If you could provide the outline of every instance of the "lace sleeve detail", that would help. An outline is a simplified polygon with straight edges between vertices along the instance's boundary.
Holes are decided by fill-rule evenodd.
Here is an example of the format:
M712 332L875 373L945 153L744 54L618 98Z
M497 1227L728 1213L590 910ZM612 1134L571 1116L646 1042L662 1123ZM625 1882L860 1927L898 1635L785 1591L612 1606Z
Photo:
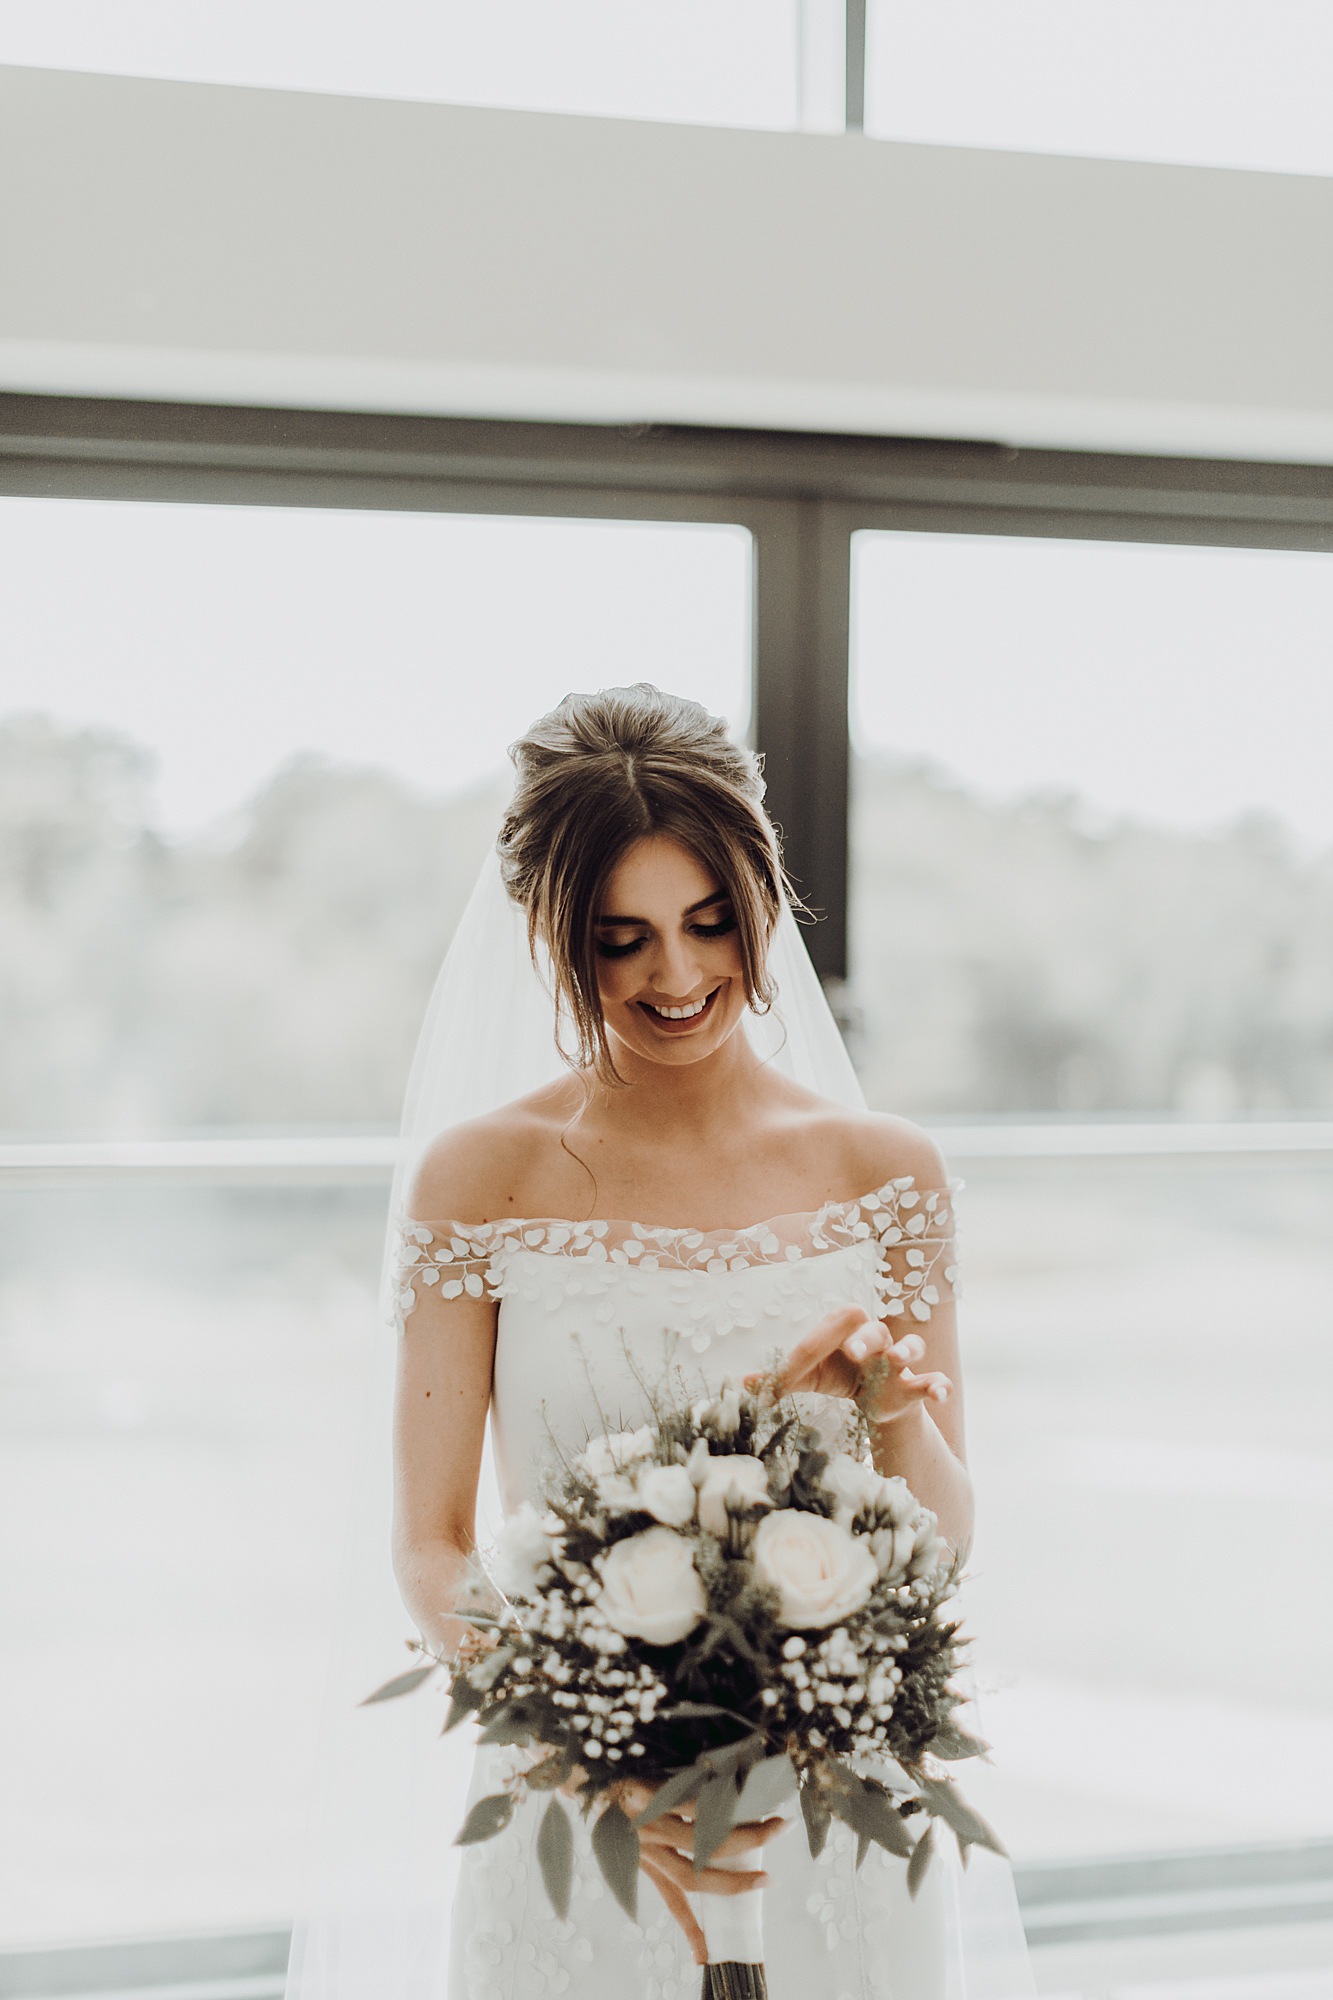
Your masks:
M425 1224L406 1217L396 1226L391 1268L394 1315L399 1332L422 1298L430 1293L446 1299L499 1297L501 1282L496 1266L497 1234L496 1225Z
M873 1238L880 1250L875 1285L885 1318L909 1317L918 1322L929 1322L934 1308L958 1295L954 1210L962 1182L954 1179L945 1188L919 1188L912 1176L903 1176L853 1203L830 1204L816 1219L811 1232L816 1247L832 1247Z

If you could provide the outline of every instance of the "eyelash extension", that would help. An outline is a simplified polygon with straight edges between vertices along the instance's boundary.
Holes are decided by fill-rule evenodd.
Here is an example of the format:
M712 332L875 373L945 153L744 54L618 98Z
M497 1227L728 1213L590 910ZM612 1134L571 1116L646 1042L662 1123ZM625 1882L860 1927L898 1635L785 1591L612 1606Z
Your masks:
M615 959L624 958L641 950L647 940L641 938L624 944L614 944L599 942L596 948L599 956ZM710 939L723 936L737 928L734 914L713 925L696 925L692 927L697 936Z

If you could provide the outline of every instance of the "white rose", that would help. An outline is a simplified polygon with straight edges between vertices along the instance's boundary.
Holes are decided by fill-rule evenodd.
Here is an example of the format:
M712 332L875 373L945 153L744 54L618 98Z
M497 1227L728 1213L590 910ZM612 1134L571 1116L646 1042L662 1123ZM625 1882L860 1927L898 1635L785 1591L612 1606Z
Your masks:
M551 1565L557 1545L538 1512L529 1502L524 1502L503 1523L497 1539L496 1578L505 1593L527 1598L539 1589L544 1571Z
M701 1526L718 1537L725 1537L728 1531L728 1513L760 1506L771 1507L767 1471L761 1460L746 1454L709 1457L698 1491L698 1517Z
M906 1574L913 1553L914 1533L911 1524L897 1527L888 1526L875 1530L869 1539L881 1575L890 1580L900 1578Z
M921 1510L918 1500L904 1479L899 1476L883 1479L877 1504L879 1511L888 1516L895 1528L914 1523Z
M639 1472L637 1483L637 1502L658 1521L670 1527L681 1527L692 1521L695 1514L695 1488L686 1466L678 1465L652 1465Z
M599 1607L608 1624L623 1635L641 1639L653 1645L667 1645L682 1639L696 1626L707 1609L703 1585L694 1565L691 1543L667 1526L656 1526L614 1544L598 1564L600 1574Z
M843 1527L850 1527L852 1520L861 1512L875 1508L881 1504L881 1491L888 1483L873 1467L846 1453L836 1453L831 1456L822 1476L822 1485L834 1503L834 1517Z
M823 1516L790 1509L772 1511L758 1526L752 1556L757 1574L779 1593L778 1623L791 1629L811 1629L831 1626L863 1606L877 1579L876 1561L864 1538L851 1536L843 1527Z
M608 1434L590 1440L576 1460L577 1465L595 1479L606 1477L641 1459L650 1458L656 1450L657 1440L652 1427L644 1426L634 1430Z
M727 1380L717 1396L698 1401L691 1408L691 1417L696 1429L707 1431L721 1439L736 1435L740 1422L740 1389L736 1383Z

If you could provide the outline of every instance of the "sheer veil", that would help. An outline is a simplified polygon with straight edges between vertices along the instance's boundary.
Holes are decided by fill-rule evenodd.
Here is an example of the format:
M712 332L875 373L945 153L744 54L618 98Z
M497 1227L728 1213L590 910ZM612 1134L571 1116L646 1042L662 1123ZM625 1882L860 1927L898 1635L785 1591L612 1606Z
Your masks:
M449 1913L456 1860L452 1839L460 1821L472 1758L466 1728L440 1739L443 1708L432 1689L368 1709L357 1705L367 1692L410 1664L403 1646L411 1627L388 1563L393 1340L386 1331L367 1387L361 1461L351 1485L338 1647L325 1698L306 1900L295 1927L285 2000L445 2000ZM382 1288L385 1320L390 1319L392 1234L423 1153L437 1133L533 1090L563 1072L552 993L529 954L525 918L504 889L494 853L482 869L435 984L410 1074L394 1177ZM864 1108L865 1099L793 915L785 910L769 956L778 996L770 1014L749 1017L745 1028L761 1054L801 1084L849 1108ZM1021 1971L1022 1940L1008 1867L980 1854L966 1877L968 1996L1013 2000L1031 1990ZM481 1541L492 1537L499 1511L488 1446L477 1508Z

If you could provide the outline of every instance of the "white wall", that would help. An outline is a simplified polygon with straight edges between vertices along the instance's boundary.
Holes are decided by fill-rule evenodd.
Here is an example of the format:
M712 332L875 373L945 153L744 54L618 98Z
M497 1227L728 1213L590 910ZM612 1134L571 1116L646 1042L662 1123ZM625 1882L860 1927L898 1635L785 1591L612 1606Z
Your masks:
M521 113L0 68L0 387L26 390L584 420L656 420L1000 439L1019 443L1333 461L1333 180Z

